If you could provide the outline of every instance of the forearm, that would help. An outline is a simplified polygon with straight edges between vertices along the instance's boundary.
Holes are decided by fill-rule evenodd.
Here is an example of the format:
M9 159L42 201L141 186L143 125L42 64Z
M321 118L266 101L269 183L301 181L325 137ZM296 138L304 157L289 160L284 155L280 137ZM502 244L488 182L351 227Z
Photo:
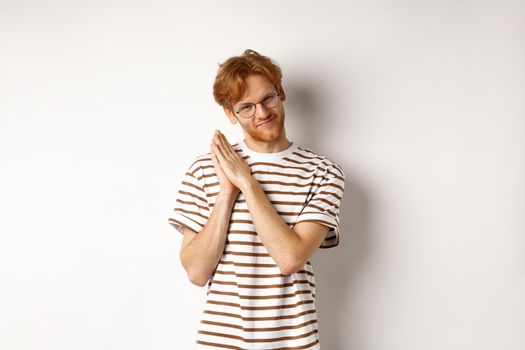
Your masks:
M243 193L257 233L270 255L275 261L283 274L287 274L295 268L297 251L300 249L301 242L299 237L282 219L273 206L257 181L253 178L248 184L243 187Z
M236 195L219 192L209 218L203 228L186 246L181 253L181 261L192 281L197 281L197 285L204 285L210 278L223 254L231 214Z

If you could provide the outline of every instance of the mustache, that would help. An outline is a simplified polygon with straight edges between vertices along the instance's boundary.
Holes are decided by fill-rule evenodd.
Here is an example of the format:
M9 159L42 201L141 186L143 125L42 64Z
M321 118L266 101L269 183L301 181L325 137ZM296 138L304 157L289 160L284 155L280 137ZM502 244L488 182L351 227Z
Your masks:
M277 115L273 113L271 114L269 114L265 119L260 121L257 125L261 125L261 124L266 122L277 117Z

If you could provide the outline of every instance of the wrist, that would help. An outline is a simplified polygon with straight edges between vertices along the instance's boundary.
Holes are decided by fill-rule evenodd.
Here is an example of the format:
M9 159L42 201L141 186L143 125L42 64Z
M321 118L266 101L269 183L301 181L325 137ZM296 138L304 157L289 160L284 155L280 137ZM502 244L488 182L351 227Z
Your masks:
M236 198L240 191L239 189L234 189L236 190L220 190L218 194L217 195L217 199L232 200L233 200Z
M259 184L256 179L252 176L250 176L250 177L244 180L241 184L239 188L241 189L239 190L245 194L247 193L245 192L251 191L249 190L255 187L253 186L258 186Z

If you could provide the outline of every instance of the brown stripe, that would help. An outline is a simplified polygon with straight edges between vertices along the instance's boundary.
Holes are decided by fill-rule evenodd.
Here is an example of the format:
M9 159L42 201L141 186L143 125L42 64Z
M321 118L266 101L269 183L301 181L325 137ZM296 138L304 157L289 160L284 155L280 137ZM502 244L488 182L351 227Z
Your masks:
M336 213L333 212L329 210L310 203L308 206L310 208L314 208L320 211L321 213L326 215L327 212L328 214L329 215L333 217L335 217L337 216ZM308 212L303 212L303 214L306 214ZM314 214L318 214L320 213L314 212Z
M276 212L281 216L291 216L298 215L302 212L300 211L290 212L286 212L277 210ZM250 209L234 209L233 208L232 213L250 213L249 210ZM213 205L212 206L213 208Z
M297 325L287 326L272 327L254 328L243 327L239 325L232 324L221 322L211 321L205 320L201 320L200 323L204 324L208 324L217 326L233 328L242 330L245 332L272 332L290 329L298 329L318 322L317 319L313 319L306 322Z
M272 257L267 253L258 253L242 252L228 251L224 251L223 255L224 254L229 254L237 256L244 256L261 257Z
M255 311L262 310L276 310L294 308L301 306L299 305L314 304L314 300L302 300L304 301L300 301L295 304L278 305L272 306L242 306L241 309L244 310L251 310Z
M318 247L321 249L325 249L332 248L338 246L339 243L337 243L335 244L322 246Z
M262 185L269 184L276 184L286 186L305 187L315 185L315 186L319 186L321 182L317 183L313 181L303 184L295 182L291 182L275 181L256 179L258 183ZM219 185L219 184L220 183L216 182L214 183L204 184L205 188L213 187ZM206 194L207 198L212 196L212 194L217 194L215 193L210 192ZM317 176L313 178L322 179L322 177L321 176ZM269 191L265 191L265 193L269 193ZM264 192L264 187L263 190Z
M206 199L187 191L180 190L179 193L182 194L190 196L203 202L204 203L208 204L207 200Z
M318 193L320 194L324 194L331 195L339 200L341 200L342 197L336 193L327 191L322 191Z
M266 278L285 277L289 276L291 275L275 274L244 274L238 273L234 271L229 271L217 270L214 272L219 274L226 275L235 275L236 277L253 278ZM310 272L305 270L301 270L295 273L303 273L307 275L309 275L313 277L313 273Z
M173 225L174 223L183 226L188 227L188 225L187 224L175 219L169 217L168 222ZM203 226L203 225L187 217L185 218L195 223L200 227Z
M191 211L176 207L174 210L176 212L181 212L186 214L195 215L200 217L204 219L204 220L208 220L208 216L205 216L198 212Z
M317 313L315 309L310 310L304 311L297 314L287 315L272 316L260 317L242 317L241 315L210 310L204 310L203 313L207 314L211 314L219 316L232 317L241 319L244 321L254 322L261 321L271 321L276 320L291 319L300 317L305 315Z
M235 292L228 292L213 290L209 290L207 294L227 295L237 297L240 299L256 300L277 299L289 298L303 294L311 294L315 299L315 295L308 289L306 290L300 290L293 293L274 295L251 296L247 295L240 295Z
M245 350L245 349L234 346L211 342L202 341L198 340L197 344L208 346L238 350ZM287 347L275 348L272 350L297 350L306 349L311 347L319 343L319 340L315 340L314 342L304 345L297 347Z
M270 184L275 184L285 186L305 187L315 185L319 185L319 183L313 183L315 182L310 183L300 184L301 183L287 182L279 181L261 180L257 180L261 185Z
M328 200L324 198L321 197L317 199L317 200L325 203L332 207L338 208L338 205L335 203Z
M278 267L278 265L276 264L264 264L250 263L246 263L229 261L221 260L219 263L219 264L239 266L248 267L262 267L269 268Z
M319 341L317 338L316 340L308 344L296 347L287 347L275 348L272 350L297 350L306 349L311 347L319 343Z
M192 205L204 210L209 211L209 208L207 207L201 206L195 203L196 202L185 201L178 199L177 198L176 202L187 205Z
M340 175L333 172L329 170L326 172L334 176L334 178L335 178L343 182L345 181L343 177L343 176Z
M292 308L299 307L297 306L308 304L314 304L314 300L306 300L300 301L294 304L277 305L261 306L241 306L240 304L209 299L205 302L208 304L220 305L224 306L235 307L239 308L242 310L251 310L255 311L262 310L276 310Z
M229 334L199 330L198 333L212 336L223 337L227 338L240 340L249 343L258 343L275 342L279 341L288 340L299 339L308 337L313 334L317 334L319 330L315 330L296 336L290 336L274 338L256 339L248 338L250 339L242 338L244 337Z
M238 288L255 289L278 288L282 288L294 286L296 284L308 284L313 287L315 288L315 283L313 283L307 280L293 280L292 282L279 284L267 285L258 285L238 284L240 283L235 282L216 280L213 277L212 284L229 285L233 285L237 287Z
M325 157L322 157L309 150L300 148L298 149L304 152L301 152L295 151L291 153L298 156L301 158L309 160L321 160L321 161L325 160ZM303 153L307 152L311 155L309 155Z
M241 245L256 246L260 246L258 247L264 246L262 242L255 242L237 241L231 241L227 239L225 240L226 244L237 245Z
M186 186L194 188L201 192L204 192L202 188L196 185L186 181L182 181L181 184L186 185ZM191 176L191 174L187 173L185 174Z
M245 230L231 230L227 232L231 233L244 235L257 236L258 236L256 232L257 231Z
M276 200L272 200L268 198L270 202L271 203L275 205L299 205L304 206L305 203L303 201L299 202L283 201ZM246 199L238 199L234 202L237 204L246 203ZM313 190L309 192L295 193L296 194L307 195L313 192L315 192L315 189L311 189ZM280 192L280 194L286 195L290 194L294 194L291 192ZM214 206L214 201L212 201L209 204L210 208ZM323 193L330 194L331 194L331 192L325 192ZM215 196L210 194L209 197L213 197ZM242 209L241 211L246 211L246 209ZM269 190L266 194L270 193L270 191ZM272 191L275 192L277 191Z
M217 343L212 342L208 342L199 340L197 340L197 344L208 346L223 348L229 349L240 350L244 350L246 349L242 348L235 346Z
M238 219L232 219L231 221L230 219L230 224L237 223L242 223L249 224L253 225L253 221L252 220ZM291 225L292 223L293 222L288 222L284 220L282 221L287 225Z
M284 173L268 171L252 171L251 173L252 175L257 174L275 175L283 177L292 178L298 178L306 180L315 178L316 177L320 177L318 176L312 175L314 176L302 176L298 174L290 173Z
M237 277L248 278L274 278L285 277L288 275L278 274L243 274L237 273L233 271L226 271L216 270L215 272L216 274L227 275L233 275Z
M310 191L304 192L295 192L287 191L267 190L266 189L265 194L272 194L291 195L307 195L311 192ZM241 200L244 201L245 203L245 200Z
M237 262L225 260L220 260L219 264L228 265L240 266L247 267L278 267L278 265L276 264L265 264L249 263ZM311 266L311 262L309 261L308 260L306 264Z
M263 192L268 195L269 194L273 194L288 195L292 196L296 195L297 196L302 196L307 195L312 192L310 191L300 192L282 191L264 190L263 188ZM220 192L210 192L205 194L208 198L212 198L216 197L219 193ZM237 199L237 201L235 202L241 203L245 202L245 199ZM218 183L215 184L218 185Z
M314 162L306 161L299 161L292 158L286 157L282 158L290 162L301 165L308 164L315 166L319 165L318 164Z
M337 239L337 237L335 233L332 233L334 234L330 237L328 237L325 239L326 241L335 240Z
M304 206L304 201L299 202L283 201L274 200L270 200L270 203L274 205L297 205ZM235 202L238 203L246 203L246 199L239 199ZM303 193L306 195L310 193L311 192L305 193L307 192Z
M332 182L331 183L327 183L323 185L326 186L328 186L337 188L341 191L344 191L343 187L339 185Z
M332 226L334 225L330 222L324 221L325 220L315 219L302 219L297 223L302 222L314 222L321 223L330 227L331 228L336 229ZM314 214L318 214L316 213L311 213Z

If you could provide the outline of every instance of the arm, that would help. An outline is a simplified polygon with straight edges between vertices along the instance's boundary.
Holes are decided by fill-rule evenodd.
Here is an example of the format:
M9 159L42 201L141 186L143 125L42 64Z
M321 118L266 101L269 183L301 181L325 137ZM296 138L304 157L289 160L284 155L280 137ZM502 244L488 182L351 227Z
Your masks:
M210 147L210 153L214 168L216 172L220 188L216 198L215 203L208 219L202 228L199 234L186 227L184 229L184 238L181 246L180 259L183 266L184 267L191 282L199 286L204 286L213 274L219 261L223 255L231 214L236 198L239 193L239 189L233 185L224 173L215 154L212 144Z
M258 235L270 255L276 262L282 274L291 274L303 267L306 262L321 244L329 230L327 226L312 222L300 222L292 229L287 226L276 211L257 181L251 174L251 169L244 161L231 147L222 133L217 132L212 143L212 155L218 164L222 174L230 180L231 184L240 190L245 195L248 208Z
M198 234L186 227L184 229L184 236L180 253L180 260L191 282L196 285L201 286L205 285L213 273L223 253L232 209L237 193L224 192L222 191L216 196L216 201L209 218L202 230Z
M306 262L315 252L322 243L329 230L327 226L312 222L300 222L291 228L285 223L277 212L256 180L253 177L241 190L246 198L246 202L258 235L271 256L276 262L282 274L288 275L296 272L303 267Z

